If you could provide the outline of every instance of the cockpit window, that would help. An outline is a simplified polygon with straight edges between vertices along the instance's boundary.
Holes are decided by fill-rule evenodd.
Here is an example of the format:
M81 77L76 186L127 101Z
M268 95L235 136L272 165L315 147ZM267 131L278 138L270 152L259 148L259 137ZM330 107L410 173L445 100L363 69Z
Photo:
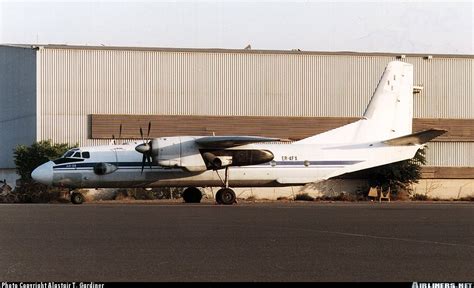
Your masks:
M63 156L63 158L67 158L72 156L74 153L74 151L70 151L66 152Z
M84 161L81 156L81 152L77 147L66 152L61 158L52 161L56 164L61 164L73 162L79 162ZM84 158L88 158L90 157L89 152L83 152L82 155Z

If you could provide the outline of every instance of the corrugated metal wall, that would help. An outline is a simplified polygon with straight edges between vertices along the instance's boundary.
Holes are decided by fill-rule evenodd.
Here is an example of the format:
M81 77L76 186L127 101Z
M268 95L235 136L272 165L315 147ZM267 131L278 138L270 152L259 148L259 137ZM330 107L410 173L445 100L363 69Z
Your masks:
M356 117L362 114L387 63L395 58L394 56L301 54L289 53L260 53L169 51L149 51L85 49L60 49L47 48L39 50L38 94L40 106L38 139L53 139L58 142L77 142L82 145L104 144L108 141L88 139L89 127L88 114L163 114L186 115L249 115L272 116L330 116ZM424 84L424 91L415 97L415 117L446 118L474 118L473 81L474 58L435 58L429 60L419 57L408 57L404 60L415 65L415 84ZM454 156L451 152L456 149L461 143L443 143L435 146L428 152L430 164L442 163L447 166L474 162L474 153Z
M31 49L1 46L0 49L0 169L5 168L14 168L13 155L13 150L16 145L21 144L30 145L35 141L36 133L36 52Z
M427 162L426 166L457 167L474 167L474 142L431 142L427 145L428 149L426 154L426 158Z

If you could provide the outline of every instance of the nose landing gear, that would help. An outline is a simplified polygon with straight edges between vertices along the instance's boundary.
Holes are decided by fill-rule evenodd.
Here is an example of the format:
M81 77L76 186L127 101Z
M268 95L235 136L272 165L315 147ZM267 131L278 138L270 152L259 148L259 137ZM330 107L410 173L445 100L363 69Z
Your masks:
M81 193L77 192L72 192L71 195L71 202L74 204L82 204L84 201L84 197Z

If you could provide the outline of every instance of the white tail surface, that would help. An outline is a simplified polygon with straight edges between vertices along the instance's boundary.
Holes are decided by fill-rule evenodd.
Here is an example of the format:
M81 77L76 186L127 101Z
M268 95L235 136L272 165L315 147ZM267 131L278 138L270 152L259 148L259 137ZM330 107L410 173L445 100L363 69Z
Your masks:
M413 103L413 65L398 61L392 61L387 66L366 109L362 119L355 122L320 134L295 142L303 144L331 144L376 142L403 136L407 135L412 133Z

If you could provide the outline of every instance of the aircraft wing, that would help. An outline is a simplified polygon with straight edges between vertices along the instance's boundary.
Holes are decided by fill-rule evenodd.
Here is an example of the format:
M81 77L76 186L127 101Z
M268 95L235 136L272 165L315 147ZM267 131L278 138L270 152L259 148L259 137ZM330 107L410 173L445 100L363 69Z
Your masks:
M423 144L428 142L433 139L447 132L447 130L439 129L433 129L435 128L423 131L408 135L396 138L395 138L382 142L389 145L399 146L419 144Z
M249 144L253 143L272 142L277 142L290 141L283 139L277 138L273 138L254 136L207 136L209 137L204 137L196 139L195 142L199 145L203 147L210 148L227 148Z

